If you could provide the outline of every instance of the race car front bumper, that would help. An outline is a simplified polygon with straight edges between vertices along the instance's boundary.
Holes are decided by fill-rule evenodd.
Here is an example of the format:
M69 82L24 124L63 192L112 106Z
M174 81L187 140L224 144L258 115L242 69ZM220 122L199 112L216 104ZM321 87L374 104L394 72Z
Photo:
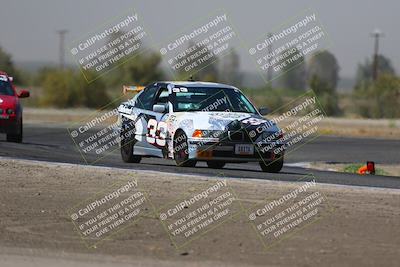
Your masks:
M284 156L284 144L279 142L274 142L258 144L238 142L204 142L204 140L199 140L191 139L189 142L189 158L201 161L211 161L238 162L252 162L273 161L277 158ZM238 147L243 147L247 148L247 151L238 151Z
M18 132L18 121L15 116L9 117L11 116L1 115L0 120L0 133L13 134L17 134Z

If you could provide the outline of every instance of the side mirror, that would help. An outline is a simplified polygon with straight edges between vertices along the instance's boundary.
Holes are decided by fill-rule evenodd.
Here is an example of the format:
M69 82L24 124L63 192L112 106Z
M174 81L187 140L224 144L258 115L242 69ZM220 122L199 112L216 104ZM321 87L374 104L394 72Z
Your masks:
M164 113L166 110L166 108L164 104L157 104L153 105L153 111L159 113Z
M262 108L258 108L260 109L258 110L260 114L264 116L265 115L266 115L271 111L266 107L260 107Z
M26 90L21 90L19 94L18 95L19 98L26 98L30 96L30 92Z

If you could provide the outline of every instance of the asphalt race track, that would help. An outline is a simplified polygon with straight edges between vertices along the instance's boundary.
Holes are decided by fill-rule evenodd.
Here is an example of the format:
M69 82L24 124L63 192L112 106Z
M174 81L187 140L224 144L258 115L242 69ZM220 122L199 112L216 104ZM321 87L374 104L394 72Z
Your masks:
M263 173L257 163L237 164L227 164L223 170L208 169L204 163L198 163L196 168L177 168L172 160L154 159L143 159L140 164L129 164L122 162L118 151L115 152L95 163L95 165L124 168L139 170L153 170L171 173L180 173L214 176L218 173L230 178L244 178L289 181L295 181L307 174L311 173L317 178L317 182L334 184L391 188L400 188L400 178L383 176L364 176L342 173L336 173L325 171L317 171L296 167L285 166L279 174ZM400 140L366 139L331 137L318 137L287 156L285 162L290 163L319 161L334 162L364 162L371 159L377 163L400 164ZM69 163L86 164L70 138L65 126L60 126L33 124L24 124L24 144L9 143L5 141L5 135L0 135L0 156L23 159Z

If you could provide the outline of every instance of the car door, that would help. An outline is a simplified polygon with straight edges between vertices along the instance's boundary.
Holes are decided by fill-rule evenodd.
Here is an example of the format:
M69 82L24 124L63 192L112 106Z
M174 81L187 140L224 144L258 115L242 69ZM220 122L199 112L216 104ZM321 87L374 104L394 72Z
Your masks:
M136 111L138 114L138 120L136 124L136 138L138 141L135 145L135 154L160 157L163 157L164 153L163 151L166 145L166 134L167 128L165 122L165 118L167 117L169 105L168 104L168 91L164 86L155 84L156 85L151 86L139 95L135 103ZM156 111L153 110L155 104L165 104L165 108L164 112Z

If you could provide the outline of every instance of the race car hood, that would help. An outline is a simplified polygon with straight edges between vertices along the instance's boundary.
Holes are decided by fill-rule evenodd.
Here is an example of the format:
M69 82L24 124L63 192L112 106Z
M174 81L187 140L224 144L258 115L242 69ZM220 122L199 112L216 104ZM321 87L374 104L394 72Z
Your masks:
M5 109L10 108L15 109L15 108L17 104L17 98L14 96L4 95L0 95L0 107L1 109Z
M269 120L264 118L257 114L248 113L228 112L179 112L174 114L179 124L189 132L196 129L205 130L226 130L226 127L235 121L239 122L249 129L257 127L264 124L268 125L268 130L273 132L279 130L275 123L274 123Z

